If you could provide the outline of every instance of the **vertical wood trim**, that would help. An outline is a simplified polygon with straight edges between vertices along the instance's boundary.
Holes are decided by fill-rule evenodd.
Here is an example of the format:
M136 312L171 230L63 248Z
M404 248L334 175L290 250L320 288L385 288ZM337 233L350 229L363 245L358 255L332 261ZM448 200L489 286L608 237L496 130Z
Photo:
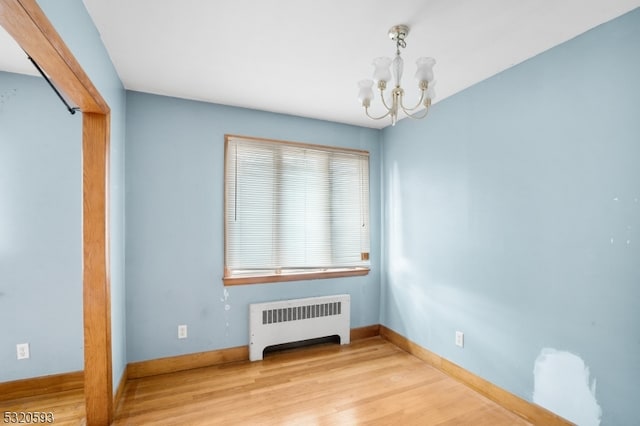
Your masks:
M83 117L83 263L84 293L83 297L85 373L85 395L87 419L87 425L111 424L113 411L113 393L112 372L110 286L108 271L108 195L109 135L110 115L84 112Z

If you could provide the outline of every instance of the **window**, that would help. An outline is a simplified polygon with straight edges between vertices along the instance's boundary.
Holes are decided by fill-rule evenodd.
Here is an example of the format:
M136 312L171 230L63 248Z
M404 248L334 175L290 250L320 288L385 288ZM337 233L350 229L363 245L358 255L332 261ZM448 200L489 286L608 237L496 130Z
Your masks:
M369 267L369 153L363 151L225 135L225 264L224 281L226 285L271 282L368 274Z

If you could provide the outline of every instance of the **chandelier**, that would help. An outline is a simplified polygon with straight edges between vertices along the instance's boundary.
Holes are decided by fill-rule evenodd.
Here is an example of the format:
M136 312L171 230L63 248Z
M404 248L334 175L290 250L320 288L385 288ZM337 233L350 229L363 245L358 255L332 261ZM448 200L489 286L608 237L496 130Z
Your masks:
M405 25L396 25L389 30L388 34L391 39L396 42L396 57L392 60L388 57L379 57L373 60L374 69L373 80L363 80L359 82L359 94L358 98L365 110L366 115L371 119L378 120L390 116L392 125L396 124L399 110L402 110L409 118L420 119L426 117L432 100L435 96L433 76L433 67L435 63L435 59L428 57L421 57L416 60L417 69L414 77L418 80L419 99L416 105L410 108L404 105L404 91L400 85L403 71L403 60L401 56L400 48L407 48L405 39L409 31L409 27ZM369 108L374 97L373 86L374 80L380 93L380 97L386 113L378 117L370 115ZM391 79L391 72L392 68L395 87L391 91L391 103L385 101L385 91L388 83ZM423 106L424 110L418 111Z

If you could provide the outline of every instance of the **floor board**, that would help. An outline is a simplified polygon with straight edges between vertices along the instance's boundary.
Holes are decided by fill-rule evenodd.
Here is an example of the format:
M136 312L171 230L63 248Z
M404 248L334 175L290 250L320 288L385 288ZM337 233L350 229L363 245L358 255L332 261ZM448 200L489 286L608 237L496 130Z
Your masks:
M114 425L407 425L471 425L478 426L525 425L529 423L383 339L372 338L356 341L349 345L327 344L270 354L258 362L239 362L128 381L116 410ZM79 424L84 414L82 395L72 393L46 398L14 401L10 409L15 411L59 409L55 424Z
M77 389L68 391L60 392L37 396L23 398L11 401L0 401L0 413L3 417L0 421L0 423L5 424L4 416L6 412L13 413L45 413L45 424L51 424L65 426L77 426L83 424L85 420L85 408L84 393L83 389ZM20 424L18 423L12 423L12 419L10 416L8 424ZM53 416L53 423L49 422L50 418L49 413Z

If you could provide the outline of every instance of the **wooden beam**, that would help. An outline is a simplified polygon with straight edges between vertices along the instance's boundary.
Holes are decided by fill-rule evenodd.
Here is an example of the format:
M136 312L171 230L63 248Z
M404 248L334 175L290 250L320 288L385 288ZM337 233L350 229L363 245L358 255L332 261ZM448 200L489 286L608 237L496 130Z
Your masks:
M53 26L34 0L0 0L0 23L28 55L32 57L63 92L84 112L109 113L109 107Z
M110 286L108 275L108 189L109 115L90 113L83 113L83 280L85 284L83 295L85 392L87 419L87 425L110 424L112 416L113 386L112 380Z
M84 373L86 414L87 426L110 424L113 416L113 392L111 356L110 286L108 272L108 173L109 167L108 158L110 130L109 107L35 0L0 0L0 24L39 65L56 85L83 113L83 295L84 345L85 369Z

